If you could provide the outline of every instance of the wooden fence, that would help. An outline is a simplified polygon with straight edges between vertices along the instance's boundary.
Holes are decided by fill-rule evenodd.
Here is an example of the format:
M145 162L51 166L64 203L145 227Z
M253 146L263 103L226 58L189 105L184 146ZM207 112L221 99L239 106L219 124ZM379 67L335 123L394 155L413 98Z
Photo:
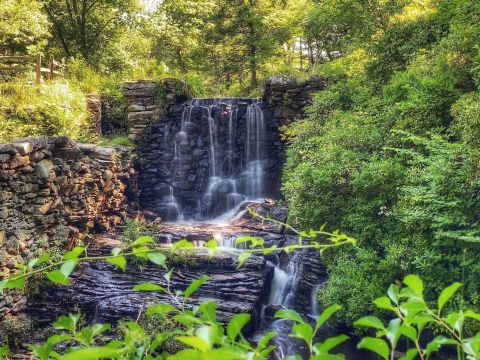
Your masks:
M53 55L49 56L48 60L47 67L42 67L42 55L39 54L35 56L0 56L0 72L18 72L35 71L36 83L40 84L42 80L42 74L46 74L46 80L51 81L58 77L64 77L62 70L65 66L55 60Z

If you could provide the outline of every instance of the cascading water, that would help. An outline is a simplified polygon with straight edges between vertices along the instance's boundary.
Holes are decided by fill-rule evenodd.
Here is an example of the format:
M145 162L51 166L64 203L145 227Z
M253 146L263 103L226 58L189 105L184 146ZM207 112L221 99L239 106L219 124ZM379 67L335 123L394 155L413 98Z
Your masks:
M177 221L183 219L187 221L210 221L223 215L236 208L245 201L254 201L264 198L266 153L265 149L266 137L266 124L260 101L249 99L194 99L184 104L180 125L176 133L173 137L173 145L172 178L185 178L185 170L194 167L191 158L197 154L208 153L208 180L197 185L198 196L195 200L195 206L185 207L183 201L176 198L175 203L178 209L178 217L170 218L173 201L162 201L159 207L164 214L164 209L168 210L168 221ZM179 190L175 193L191 194L191 192ZM207 130L206 136L199 136L203 129ZM170 188L178 186L170 184ZM182 180L178 182L182 187Z

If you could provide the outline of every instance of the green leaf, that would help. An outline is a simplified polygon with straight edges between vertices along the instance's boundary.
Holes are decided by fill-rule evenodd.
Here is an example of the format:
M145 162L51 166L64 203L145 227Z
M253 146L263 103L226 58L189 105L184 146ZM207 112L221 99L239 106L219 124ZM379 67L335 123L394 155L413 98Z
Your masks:
M364 326L377 329L380 330L385 330L385 328L383 324L377 317L371 316L366 316L354 322L354 325L359 326Z
M471 310L468 310L464 312L465 317L466 317L480 321L480 314L477 313Z
M454 294L463 284L459 283L460 282L456 282L451 285L443 290L440 295L438 299L438 315L440 315L442 310L445 305Z
M442 336L438 336L433 340L427 344L426 348L426 352L427 358L434 352L438 351L443 345L456 345L457 343L455 340L446 338L447 337Z
M125 257L123 256L118 256L116 257L110 258L106 260L109 263L119 268L123 271L125 271L127 263L127 261Z
M132 249L132 253L133 253L135 257L143 259L148 259L147 254L149 253L150 249L149 247L145 246L140 246Z
M384 340L370 337L364 337L360 342L357 347L360 349L366 349L376 353L382 357L382 358L387 360L389 356L389 348L387 344Z
M418 297L423 298L423 291L424 287L423 282L420 278L419 276L410 274L405 277L403 281Z
M184 359L193 360L205 360L204 355L202 352L197 352L199 351L191 349L188 349L180 351L173 355L168 357L169 360L186 360Z
M0 349L0 357L2 357L2 358L7 356L10 352L9 346L7 345L3 346L1 346Z
M404 324L401 325L400 329L401 333L411 340L414 341L417 339L417 330L412 326L408 325L404 323Z
M300 315L294 310L290 309L280 309L282 310L278 310L275 314L275 317L278 318L289 320L300 323L302 323L304 322Z
M5 280L0 281L0 293L1 295L6 286L9 280L7 279Z
M81 254L85 252L85 247L75 247L75 248L65 254L63 257L64 260L77 260Z
M238 261L237 270L241 268L244 264L246 260L252 256L252 254L248 252L242 252L238 257Z
M213 301L208 301L200 305L198 310L202 313L201 319L205 321L205 322L216 323L216 314L217 304Z
M9 289L20 289L20 290L24 289L25 285L25 278L23 277L20 278L7 280L7 282L5 286L4 284L4 288ZM21 275L19 274L15 274L14 277L17 276Z
M342 334L338 336L329 338L327 339L322 343L318 343L314 345L314 349L317 355L319 355L328 354L330 350L331 350L342 343L348 340L350 338L347 336Z
M67 316L60 316L52 325L54 329L61 330L67 330L73 332L75 332L77 327L78 322L80 318L80 314L70 314Z
M271 331L262 336L258 342L257 349L259 350L266 349L271 340L277 336L277 333L273 331Z
M50 255L48 254L44 254L39 258L33 259L29 261L28 266L31 268L37 267L43 264L49 260L50 259Z
M58 270L53 270L55 271L47 272L46 274L47 278L52 282L56 284L63 285L69 285L70 283L69 279L68 279L62 271Z
M118 349L114 349L110 348L106 347L94 347L77 349L69 352L60 359L65 360L80 360L78 359L87 360L94 360L110 358L115 358L122 352Z
M166 257L163 253L159 252L152 252L147 254L147 258L153 263L166 269Z
M185 344L202 352L205 352L209 350L209 345L206 341L201 338L192 336L179 336L175 338L175 339Z
M399 360L414 360L416 357L418 353L418 350L416 348L412 348L412 349L407 350L406 354L402 356Z
M206 244L207 247L211 249L216 249L218 246L218 242L216 240L212 239L213 240L209 240Z
M114 247L116 248L113 248L111 252L113 256L116 256L120 254L120 253L124 250L118 247Z
M237 314L230 320L227 326L227 333L228 337L231 341L235 341L237 337L245 326L248 324L251 319L251 315L249 314Z
M206 326L201 326L197 329L196 334L197 338L200 338L205 341L208 345L209 349L213 348L214 345L221 340L220 337L221 331L220 333L220 328L216 325L208 325Z
M391 303L390 299L387 297L380 297L376 299L375 298L374 303L378 308L383 309L394 311L396 310L396 309Z
M173 270L175 269L170 269L167 273L162 276L168 281L166 282L169 282L170 284L172 273L173 275Z
M131 248L135 247L149 243L154 243L154 239L152 237L148 236L141 236L143 237L139 237L136 241L132 242L129 246Z
M201 287L204 283L208 282L211 278L208 276L206 275L204 275L198 279L194 280L187 288L184 292L183 296L187 299Z
M301 322L303 323L295 323L292 328L292 333L290 336L304 340L304 341L307 345L310 344L313 338L314 334L313 328L308 324Z
M189 250L194 249L194 244L189 241L185 239L179 241L174 243L171 248L171 251L174 252L178 250Z
M138 284L132 289L135 291L164 291L166 290L162 287L156 284L152 283L140 283L142 284Z
M319 317L316 324L315 331L315 332L327 321L331 318L331 316L343 308L340 305L334 304L325 309Z
M396 305L398 305L399 301L399 293L400 293L398 285L394 284L391 284L387 292L387 294L391 301Z
M168 304L160 303L162 304L156 304L148 306L146 313L148 315L158 315L156 314L167 315L173 313L178 313L179 311L174 307Z
M386 336L392 345L392 348L395 348L399 339L402 334L401 329L401 325L402 321L399 317L394 319L390 320L387 326L386 331Z
M61 266L60 271L64 274L65 278L68 278L71 274L75 268L77 264L77 261L75 260L68 260Z

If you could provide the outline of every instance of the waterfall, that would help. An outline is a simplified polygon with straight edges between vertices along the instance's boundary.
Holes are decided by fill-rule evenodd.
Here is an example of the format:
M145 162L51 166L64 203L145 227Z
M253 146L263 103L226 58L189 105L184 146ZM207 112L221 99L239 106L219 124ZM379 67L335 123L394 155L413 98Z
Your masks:
M249 99L194 99L184 104L179 125L173 139L173 161L170 169L174 182L185 182L189 171L196 166L191 160L200 154L208 154L208 179L196 185L196 199L192 200L194 211L188 210L186 214L181 190L175 202L160 202L161 209L168 209L169 221L184 219L190 221L222 219L233 210L246 201L257 201L265 196L264 183L266 156L265 146L266 138L266 124L260 101ZM174 206L178 216L169 217Z
M269 300L269 304L280 305L287 307L291 307L294 303L298 282L300 281L302 274L302 265L301 261L302 253L301 251L297 251L290 257L285 270L282 269L279 261L276 265L270 264L274 266L274 277L271 286L271 290Z

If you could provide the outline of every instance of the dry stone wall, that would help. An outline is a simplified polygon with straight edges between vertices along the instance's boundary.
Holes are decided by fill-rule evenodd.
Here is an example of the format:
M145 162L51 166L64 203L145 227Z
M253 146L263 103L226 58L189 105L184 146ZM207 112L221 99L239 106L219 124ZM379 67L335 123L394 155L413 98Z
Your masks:
M123 221L136 195L136 182L131 151L124 148L110 148L84 144L78 144L64 137L40 137L21 139L12 144L0 144L0 277L4 278L12 274L17 263L23 263L45 252L72 246L77 239L81 239L89 232L100 230L107 230ZM22 311L26 298L20 294L11 293L0 299L0 318L8 314L15 315Z

